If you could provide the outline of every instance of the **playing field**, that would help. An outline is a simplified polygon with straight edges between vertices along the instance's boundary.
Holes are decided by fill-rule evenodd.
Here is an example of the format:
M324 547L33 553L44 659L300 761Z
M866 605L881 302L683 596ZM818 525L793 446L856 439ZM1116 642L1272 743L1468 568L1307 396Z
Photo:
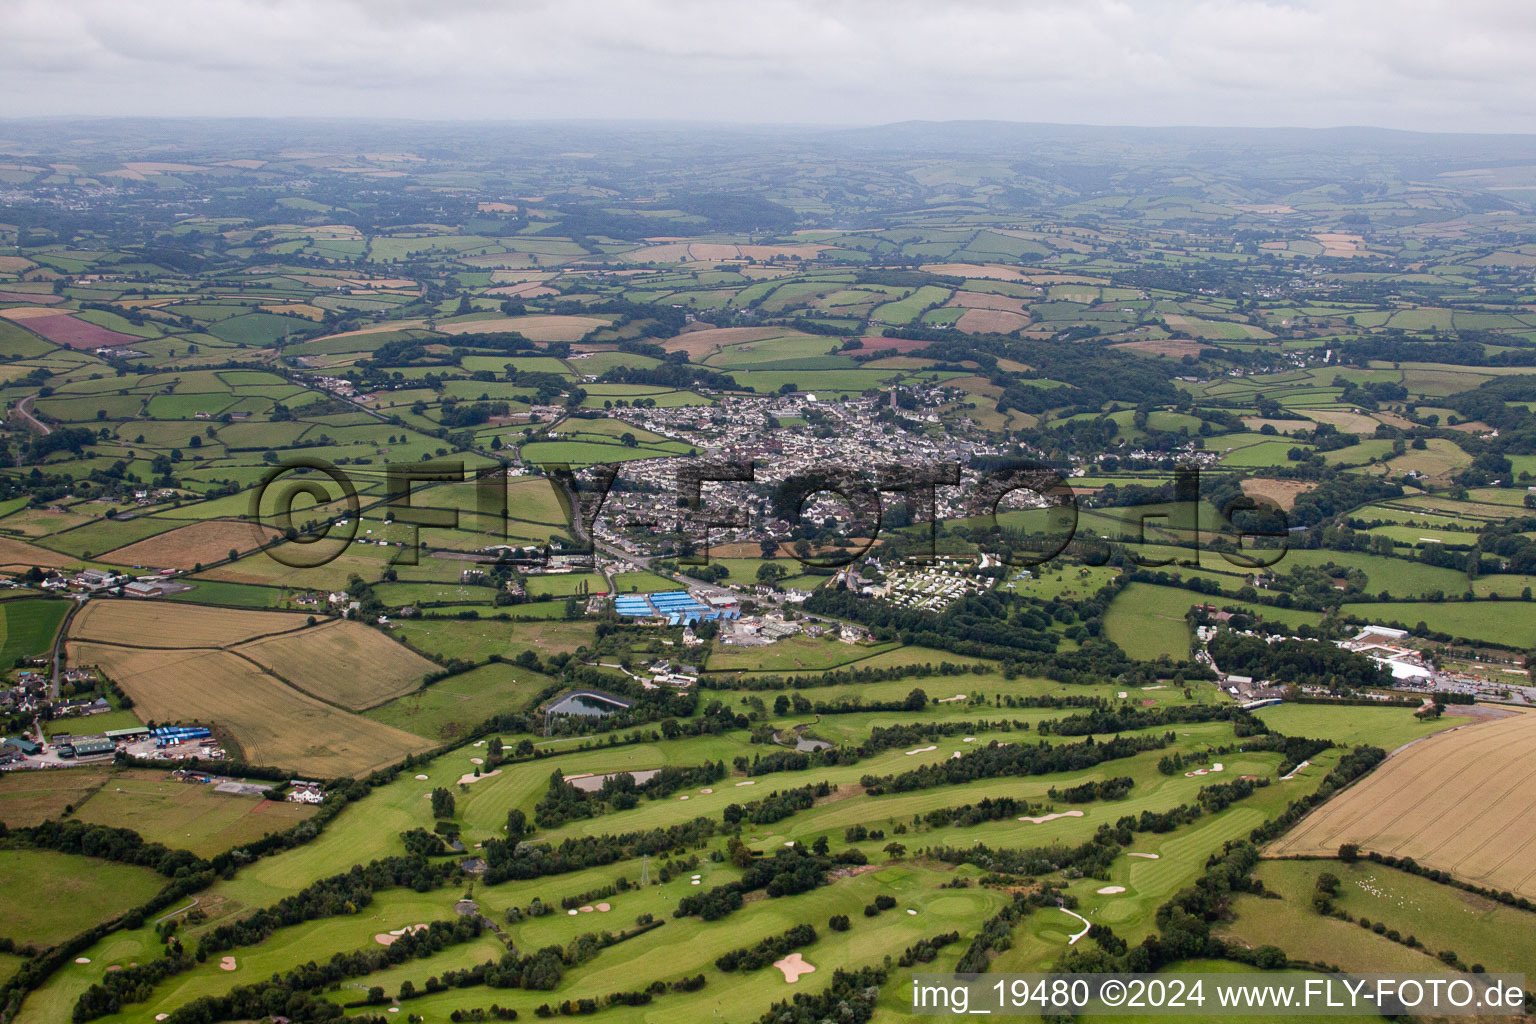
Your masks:
M210 722L228 730L236 739L246 760L255 764L283 766L326 778L363 773L430 746L424 739L344 711L300 692L235 654L215 649L141 649L97 643L71 641L67 646L71 665L98 666L134 700L136 710L145 718L163 722Z
M1422 741L1397 754L1369 776L1319 808L1268 848L1275 855L1333 855L1342 843L1357 843L1363 850L1414 858L1419 864L1447 871L1466 881L1536 898L1536 713L1517 712L1501 719L1457 728Z

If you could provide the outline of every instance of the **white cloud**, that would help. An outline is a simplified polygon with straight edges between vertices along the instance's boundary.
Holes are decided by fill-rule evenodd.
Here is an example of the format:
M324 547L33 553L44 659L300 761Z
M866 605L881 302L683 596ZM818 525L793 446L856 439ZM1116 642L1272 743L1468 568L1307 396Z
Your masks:
M1029 4L999 0L757 0L535 0L518 4L444 0L8 0L0 17L0 115L59 114L387 115L430 118L640 118L847 123L966 118L1131 124L1366 124L1425 129L1536 131L1536 7L1516 0L1038 0Z

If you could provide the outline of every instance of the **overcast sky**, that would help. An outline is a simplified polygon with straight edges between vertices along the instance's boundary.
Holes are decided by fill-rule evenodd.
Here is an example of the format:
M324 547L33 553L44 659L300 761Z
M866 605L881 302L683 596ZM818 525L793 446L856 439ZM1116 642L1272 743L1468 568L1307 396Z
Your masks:
M1428 130L1536 131L1536 5L1526 0L1017 0L526 0L504 3L440 0L0 0L0 115L302 115L501 119L629 118L859 124L915 119L970 119L1154 125L1367 125Z

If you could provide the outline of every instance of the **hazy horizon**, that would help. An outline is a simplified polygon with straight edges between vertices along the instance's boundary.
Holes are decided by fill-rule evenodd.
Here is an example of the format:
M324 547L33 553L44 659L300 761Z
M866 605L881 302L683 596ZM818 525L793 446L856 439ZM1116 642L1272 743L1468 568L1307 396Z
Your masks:
M19 0L10 6L0 38L0 116L303 117L429 120L648 121L749 125L862 126L907 121L984 120L1115 127L1376 127L1416 131L1536 133L1536 74L1527 57L1536 42L1536 9L1502 0L1327 3L1208 0L1188 5L1146 0L1017 5L971 0L940 5L854 0L831 9L796 0L737 5L586 0L506 6L474 2L365 4L349 0L319 8L294 0L221 0L193 5L168 0L86 1L69 7Z

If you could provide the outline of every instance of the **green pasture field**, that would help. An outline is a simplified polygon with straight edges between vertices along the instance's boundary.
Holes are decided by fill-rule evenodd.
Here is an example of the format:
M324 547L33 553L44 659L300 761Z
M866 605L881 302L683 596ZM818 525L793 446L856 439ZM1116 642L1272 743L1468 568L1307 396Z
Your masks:
M1256 874L1272 889L1309 910L1318 874L1331 871L1342 883L1337 905L1353 916L1381 922L1405 935L1413 934L1432 951L1453 950L1468 964L1482 963L1489 972L1536 973L1536 951L1527 943L1510 941L1510 937L1527 934L1536 923L1532 913L1514 908L1393 868L1362 861L1349 865L1336 861L1302 861L1276 860L1262 862ZM1419 956L1432 960L1432 954L1420 952Z
M208 333L223 340L246 346L266 346L290 336L303 336L318 332L318 325L311 321L268 313L254 313L219 321L208 328Z
M186 849L205 858L285 830L312 816L317 808L301 804L214 792L213 786L192 784L171 779L165 772L130 770L113 773L91 796L76 808L75 817L85 821L119 828L127 820L148 841L159 842L174 849Z
M638 572L621 573L614 575L614 586L617 593L642 593L663 592L680 589L681 584L650 571L636 571Z
M8 320L0 320L0 356L15 358L31 358L47 354L55 350L55 346L20 326Z
M987 659L963 655L912 645L902 645L891 641L870 644L842 645L848 652L840 665L831 667L891 668L925 665L937 666L943 663L969 666L980 665L989 673L999 670L997 663ZM780 674L790 677L800 677L830 670L824 666L812 666L769 669L754 666L744 669L722 668L716 663L725 649L717 646L708 666L709 671L740 671L746 674ZM780 644L799 639L806 644L821 644L821 640L801 636L788 638ZM787 653L794 651L792 647L785 649Z
M1414 717L1415 708L1400 708L1286 703L1260 709L1254 713L1274 730L1289 736L1329 739L1346 745L1369 744L1391 751L1408 742L1465 723L1465 719L1456 717L1453 705L1442 719L1428 721Z
M1294 549L1287 552L1274 568L1282 574L1294 567L1317 567L1331 563L1342 568L1360 570L1367 576L1367 592L1374 595L1384 591L1395 597L1412 597L1440 590L1449 593L1459 593L1467 588L1465 573L1405 559L1358 552L1342 552L1323 549Z
M1324 453L1323 458L1326 464L1345 467L1360 466L1389 458L1393 450L1392 441L1371 438L1361 441L1353 445Z
M549 441L528 443L521 446L519 453L524 460L536 464L567 464L575 467L673 456L688 453L686 446L669 443L668 447L675 450L644 446L632 448L617 444L606 444L583 441Z
M510 659L529 648L544 657L551 654L573 652L582 645L591 643L595 634L595 623L585 621L493 622L444 619L408 619L396 623L393 632L397 638L430 655L481 663L494 654ZM514 613L529 606L508 606L505 610ZM563 602L549 602L558 609Z
M1225 935L1248 943L1277 945L1293 958L1336 964L1347 971L1431 974L1448 974L1451 969L1423 950L1414 950L1349 922L1322 917L1313 910L1310 900L1317 875L1328 870L1344 880L1344 901L1352 904L1371 921L1382 920L1405 936L1413 933L1425 942L1430 936L1417 931L1416 919L1430 928L1447 920L1444 914L1422 916L1407 909L1388 908L1359 889L1358 883L1385 870L1373 865L1345 866L1333 861L1268 861L1260 864L1256 874L1282 896L1280 900L1264 900L1246 893L1234 899L1235 920L1221 927ZM1493 963L1509 962L1507 953Z
M8 910L0 935L22 944L53 945L146 901L166 885L168 880L146 868L44 850L0 850L0 896Z
M1428 527L1396 526L1375 527L1368 531L1373 536L1386 536L1397 545L1413 548L1422 548L1429 543L1438 543L1446 546L1465 549L1475 544L1478 538L1477 533L1435 529Z
M433 740L450 740L497 714L524 710L530 701L553 682L550 677L505 663L491 663L440 681L417 692L393 700L365 712L367 717Z
M494 586L451 583L381 583L374 588L375 595L387 606L392 608L416 604L491 604L496 596L497 590Z
M1188 659L1192 633L1184 617L1190 605L1202 603L1194 593L1142 583L1131 583L1114 598L1105 614L1104 627L1106 637L1121 647L1129 656L1138 660L1151 661L1165 655L1176 661ZM1188 604L1183 603L1186 593L1189 598Z
M133 515L101 520L47 537L41 543L46 546L77 557L89 557L100 556L122 547L165 532L184 524L174 520L155 517Z
M168 595L167 600L204 604L260 609L281 607L291 592L285 588L258 586L209 580L196 580L191 583L192 589Z
M113 710L84 717L69 717L52 719L43 727L50 742L63 735L95 735L118 729L137 728L145 725L132 710Z
M73 603L67 600L22 598L0 602L0 666L10 667L18 659L47 654L50 650L60 625Z
M608 589L607 579L598 574L573 572L565 574L543 575L530 576L525 579L524 584L529 596L534 598L545 596L563 597L606 593Z
M1414 602L1350 604L1343 609L1349 614L1374 624L1403 623L1410 628L1422 621L1432 630L1465 639L1518 648L1529 648L1536 644L1536 618L1530 605L1521 601L1484 601L1470 602Z
M763 647L731 647L717 646L708 658L707 668L710 672L733 671L751 671L774 672L802 670L825 671L866 659L875 653L895 649L895 644L867 646L842 643L833 633L816 638L798 634Z

